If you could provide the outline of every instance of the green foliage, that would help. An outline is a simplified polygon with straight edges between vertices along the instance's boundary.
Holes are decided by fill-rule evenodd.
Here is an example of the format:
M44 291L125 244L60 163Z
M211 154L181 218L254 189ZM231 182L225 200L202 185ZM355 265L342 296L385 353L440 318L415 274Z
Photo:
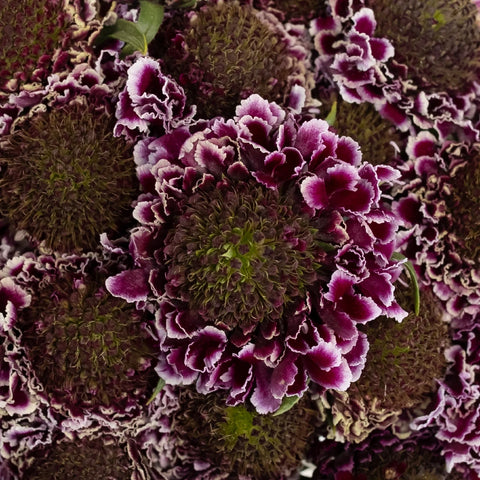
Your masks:
M103 43L109 38L113 38L124 42L125 44L122 50L123 55L128 55L138 51L145 55L148 53L148 45L155 37L163 21L164 15L164 7L156 2L140 0L140 11L137 23L120 18L117 21L114 25L104 27L97 40L97 45Z

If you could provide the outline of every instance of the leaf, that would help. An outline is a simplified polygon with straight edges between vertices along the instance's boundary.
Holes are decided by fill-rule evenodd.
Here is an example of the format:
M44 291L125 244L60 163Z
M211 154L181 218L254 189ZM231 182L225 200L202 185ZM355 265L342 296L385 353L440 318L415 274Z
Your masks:
M164 8L162 5L152 2L144 0L140 0L140 12L138 17L137 28L143 34L147 45L154 39L164 19Z
M161 390L162 390L166 383L165 380L160 377L158 381L157 385L154 390L151 396L146 403L146 405L149 405L155 398Z
M115 30L108 35L111 37L120 40L132 46L135 50L139 51L144 54L148 53L147 52L147 45L144 34L139 31L136 24L130 21L119 18L114 26Z
M399 261L404 261L403 265L404 265L409 275L412 286L414 305L414 312L417 317L420 311L420 291L417 276L413 265L410 261L406 260L405 256L398 252L394 252L392 255L392 259Z
M325 120L331 127L335 122L337 114L337 101L334 101L333 103L330 111L325 119Z
M300 399L300 397L296 395L294 396L288 397L284 397L280 406L272 415L273 416L278 416L286 412L292 408Z

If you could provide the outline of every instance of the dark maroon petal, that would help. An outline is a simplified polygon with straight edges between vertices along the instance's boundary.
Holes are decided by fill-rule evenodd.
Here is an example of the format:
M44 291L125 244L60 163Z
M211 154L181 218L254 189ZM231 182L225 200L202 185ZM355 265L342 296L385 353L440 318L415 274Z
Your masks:
M216 363L220 358L227 342L226 334L222 331L212 326L207 326L195 337L189 345L186 352L185 361L186 366L198 371L203 372L207 370L212 370Z

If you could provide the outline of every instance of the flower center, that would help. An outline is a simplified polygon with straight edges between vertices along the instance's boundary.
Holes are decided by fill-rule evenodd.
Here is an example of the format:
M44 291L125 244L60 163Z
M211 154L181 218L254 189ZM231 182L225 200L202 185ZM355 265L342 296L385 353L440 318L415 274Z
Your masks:
M408 66L414 77L427 82L442 90L460 90L469 82L476 78L480 64L480 30L477 23L478 11L472 0L410 0L403 2L394 2L390 0L369 0L369 4L374 11L377 22L376 36L388 37L395 49L395 58Z
M322 16L326 11L326 6L324 2L317 0L300 0L296 1L286 0L277 0L271 2L263 0L256 0L253 5L262 10L267 5L271 4L276 9L284 13L286 21L299 21L303 23L314 18Z
M422 294L420 316L416 316L412 313L400 323L392 319L380 318L368 323L365 330L370 341L370 345L365 368L359 380L353 384L349 392L353 398L357 396L368 400L379 399L382 409L397 410L418 406L435 387L435 379L443 377L446 367L444 352L448 345L448 325L443 321L438 305L438 300L430 291L424 290ZM397 289L397 299L406 311L414 312L410 289Z
M93 108L71 103L67 106L37 115L9 137L7 145L0 153L3 174L0 180L0 203L1 211L17 229L25 229L38 241L44 241L47 248L64 252L91 250L97 248L100 233L107 231L117 232L128 217L135 190L136 180L130 147L121 139L113 138L113 120L105 113L97 113Z
M401 144L401 139L399 134L393 124L381 117L371 103L354 104L339 100L337 108L337 112L333 128L341 135L346 135L354 139L360 144L362 155L362 159L374 165L385 164L391 164L396 155L395 149L392 143L399 145ZM324 113L327 115L330 110L331 103L327 101Z
M179 58L177 51L163 57L167 72L173 74L187 91L187 96L197 105L200 115L210 118L217 115L231 116L240 100L255 92L269 100L283 101L289 93L289 77L298 70L298 61L290 51L286 40L282 39L279 27L268 20L261 19L256 10L247 5L240 5L236 0L207 6L200 9L184 33L188 59Z
M455 172L451 180L452 186L452 196L448 199L447 204L453 221L454 231L461 243L460 252L471 260L478 261L480 256L480 245L478 241L480 237L480 220L478 216L478 212L480 208L480 199L479 195L480 187L480 151L475 150L473 155L469 155L468 161L465 165Z
M86 408L102 406L121 406L133 398L137 400L146 398L151 388L154 374L151 367L154 351L152 341L144 329L141 317L129 304L106 293L101 287L102 282L99 278L90 285L75 286L75 281L67 275L40 290L29 308L24 310L22 320L22 342L37 377L52 401L74 408Z
M6 0L0 9L0 88L4 87L9 80L15 78L24 81L28 81L39 66L42 55L52 55L59 44L62 32L66 25L65 16L62 12L62 2L55 0Z
M177 224L167 238L165 252L168 256L168 270L167 275L169 294L189 303L191 309L197 311L208 320L225 325L230 329L238 325L247 328L268 318L275 320L281 318L286 308L305 295L306 288L315 281L320 248L316 245L315 238L317 231L310 223L310 218L296 208L293 198L281 198L277 191L267 189L260 185L245 183L234 187L193 194Z
M289 472L298 467L314 431L315 425L315 411L309 407L307 400L303 399L290 410L278 416L262 415L248 409L245 405L225 406L225 399L218 394L202 395L190 389L179 394L180 410L174 413L175 433L191 443L193 438L199 450L199 455L228 472L234 472L239 475L244 475L255 480L268 480L279 477L281 473Z
M95 439L61 442L39 453L32 465L25 473L22 478L30 480L49 480L98 479L131 480L133 467L124 449L117 445L113 439L103 437Z

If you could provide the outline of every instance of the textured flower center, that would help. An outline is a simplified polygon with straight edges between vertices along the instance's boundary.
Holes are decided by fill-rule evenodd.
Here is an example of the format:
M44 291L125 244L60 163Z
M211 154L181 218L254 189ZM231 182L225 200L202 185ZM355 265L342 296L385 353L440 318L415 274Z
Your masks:
M235 188L219 189L206 193L197 193L191 197L176 227L166 239L169 269L167 275L171 295L189 303L191 309L197 311L207 319L231 328L236 326L249 327L267 318L276 320L282 317L285 309L297 299L304 296L306 289L316 278L318 251L315 240L317 230L311 226L308 216L299 212L291 198L285 197L281 198L278 192L245 182Z
M288 0L277 0L270 2L263 0L256 0L253 5L262 10L265 4L270 5L284 13L286 21L298 21L305 22L314 18L322 16L326 11L326 5L324 2L317 0L300 0L296 1Z
M18 78L23 81L29 80L33 72L39 65L39 61L43 55L52 55L60 40L62 32L65 27L65 16L62 12L62 2L55 0L4 0L0 9L0 87L13 78Z
M298 67L296 58L288 51L287 43L280 38L280 32L259 18L255 9L247 5L241 5L234 0L202 8L184 33L186 46L190 56L188 62L173 55L164 57L166 69L181 81L188 95L197 106L200 114L208 118L218 115L232 115L239 101L252 93L257 93L266 99L282 101L289 92L288 84L289 77Z
M374 11L377 22L376 36L387 37L392 43L395 49L395 58L409 67L414 76L443 90L450 89L461 89L469 82L476 78L480 62L480 30L477 23L478 9L471 0L408 0L401 2L386 0L369 0L368 4Z
M290 410L279 416L261 415L243 405L232 407L225 406L225 398L216 394L205 396L189 390L179 395L180 410L175 413L173 419L176 433L190 442L194 441L194 447L198 448L199 456L229 472L247 476L253 480L270 480L278 477L281 472L287 472L297 468L314 432L315 418L315 411L308 407L306 400L302 400Z
M389 122L381 117L372 104L368 103L357 104L340 101L337 108L337 114L333 126L340 135L347 135L355 140L360 144L363 160L375 165L384 164L391 164L396 154L394 144L400 144L400 137L394 126ZM325 113L328 114L329 108Z
M480 245L478 241L480 237L480 220L478 213L480 206L480 152L475 151L475 154L468 159L468 163L455 173L452 179L452 195L447 204L452 216L454 231L461 243L460 252L471 260L478 261L480 256Z
M43 387L52 399L70 407L87 408L101 406L121 405L130 398L141 399L147 396L153 380L151 365L154 349L138 313L127 303L104 292L99 288L100 282L87 286L73 287L74 281L65 277L39 291L30 307L23 312L23 329L22 341L35 372Z
M44 241L47 248L64 252L96 249L100 235L104 231L116 232L129 216L131 202L134 196L136 181L130 147L121 139L114 138L112 133L113 121L106 113L97 113L91 108L75 104L38 115L9 137L7 146L0 152L3 174L0 180L0 204L2 213L18 229L25 229L38 241Z
M412 313L400 323L392 319L380 318L369 323L365 330L370 341L370 345L365 368L359 380L353 384L349 392L353 398L359 396L367 400L379 399L381 408L396 410L417 406L424 400L426 395L435 390L435 379L443 377L446 366L444 352L448 345L448 328L446 323L442 320L436 297L428 291L422 291L421 310L418 317ZM413 312L410 289L397 289L397 299L406 311Z
M59 443L39 454L30 468L26 472L22 478L26 480L76 480L99 479L131 480L133 468L126 452L111 439L103 438L90 440L79 440L74 442L70 441Z

